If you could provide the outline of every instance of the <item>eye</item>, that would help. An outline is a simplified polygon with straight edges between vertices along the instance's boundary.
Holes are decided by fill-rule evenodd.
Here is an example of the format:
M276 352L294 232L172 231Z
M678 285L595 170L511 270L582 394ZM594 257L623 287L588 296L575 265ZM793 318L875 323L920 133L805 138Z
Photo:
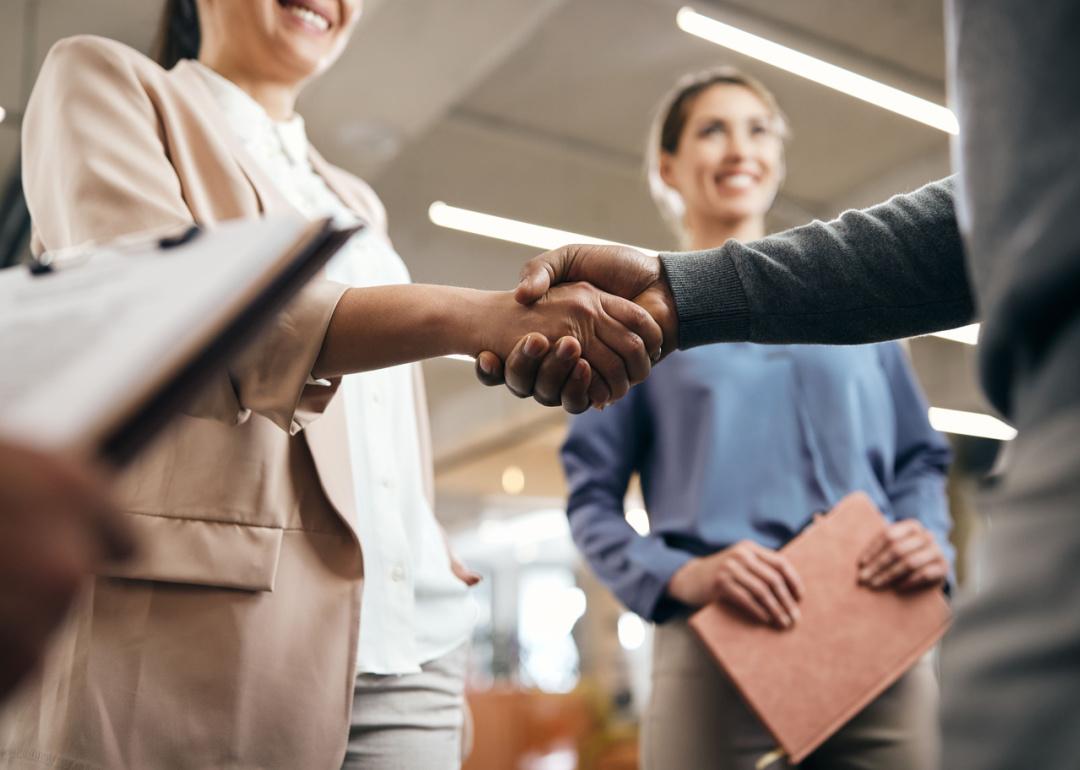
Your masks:
M727 128L724 123L716 121L718 122L711 122L703 126L699 132L699 136L703 138L713 136L713 135L726 133Z

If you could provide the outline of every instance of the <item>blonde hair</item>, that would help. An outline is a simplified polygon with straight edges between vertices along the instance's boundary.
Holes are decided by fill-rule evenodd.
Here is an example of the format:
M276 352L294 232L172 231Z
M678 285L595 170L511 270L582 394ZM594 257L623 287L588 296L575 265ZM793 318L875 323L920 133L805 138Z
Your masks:
M732 67L726 66L689 74L679 79L662 100L654 116L649 132L646 153L646 174L650 194L664 219L685 247L688 238L684 224L686 209L681 195L665 183L659 172L662 153L675 154L693 104L697 97L715 85L736 85L751 91L764 103L775 123L773 128L785 143L790 135L788 120L771 91L756 79Z

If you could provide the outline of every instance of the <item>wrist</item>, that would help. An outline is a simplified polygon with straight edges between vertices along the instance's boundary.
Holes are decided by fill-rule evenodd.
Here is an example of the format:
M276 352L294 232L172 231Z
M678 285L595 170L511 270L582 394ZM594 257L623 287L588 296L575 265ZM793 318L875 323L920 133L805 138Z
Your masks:
M701 603L697 596L699 592L696 587L698 569L701 560L698 556L688 561L675 572L669 580L666 591L670 597L686 605L695 606Z
M500 327L502 306L508 301L513 302L512 293L479 290L455 287L448 287L449 296L438 302L434 321L429 331L441 341L441 347L445 347L448 353L476 357L481 351L490 350L498 354L494 331Z
M661 266L661 274L655 285L655 289L658 299L655 318L663 333L665 350L671 351L677 349L679 345L679 321L673 293L664 271Z

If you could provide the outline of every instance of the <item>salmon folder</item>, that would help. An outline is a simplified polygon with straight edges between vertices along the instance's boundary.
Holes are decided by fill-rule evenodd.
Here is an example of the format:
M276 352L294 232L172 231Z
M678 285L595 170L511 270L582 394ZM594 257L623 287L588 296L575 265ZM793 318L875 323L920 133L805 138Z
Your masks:
M866 494L856 492L842 499L831 511L813 523L781 550L802 578L806 592L800 604L801 619L791 630L780 630L746 619L740 611L720 602L701 609L688 622L777 741L779 749L763 757L757 766L762 769L785 757L792 765L800 762L905 673L942 638L950 622L950 609L940 589L929 589L908 593L872 590L858 584L858 557L871 540L887 526L887 521Z

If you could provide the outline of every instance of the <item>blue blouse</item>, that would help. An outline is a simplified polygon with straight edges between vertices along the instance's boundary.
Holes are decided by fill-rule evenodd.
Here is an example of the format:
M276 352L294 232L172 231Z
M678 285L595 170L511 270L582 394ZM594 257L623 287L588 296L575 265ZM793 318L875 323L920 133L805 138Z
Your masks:
M860 346L771 346L743 343L706 346L673 354L623 400L601 412L591 411L574 418L561 454L570 490L567 510L574 539L595 572L628 608L658 623L685 608L664 593L671 576L692 557L712 553L747 538L773 549L783 546L807 525L816 512L826 511L850 491L865 491L891 521L915 517L936 537L951 562L954 553L947 539L951 526L943 483L951 456L947 441L929 425L926 403L901 347L895 343ZM639 536L624 519L623 501L633 472L639 472L650 526L649 535Z

